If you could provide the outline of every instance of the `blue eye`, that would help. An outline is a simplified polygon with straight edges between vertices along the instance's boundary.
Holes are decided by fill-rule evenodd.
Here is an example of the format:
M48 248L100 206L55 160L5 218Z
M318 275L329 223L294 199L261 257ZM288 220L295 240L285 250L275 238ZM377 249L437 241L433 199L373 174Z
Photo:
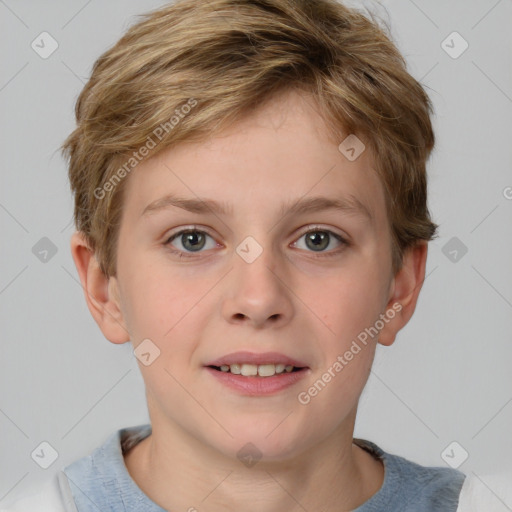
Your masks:
M351 245L343 237L329 230L318 228L314 228L301 235L297 241L292 244L292 246L308 252L318 253L318 257L336 256L340 251L340 247ZM180 231L170 236L164 244L167 247L174 253L182 257L194 257L194 253L199 253L204 249L212 249L219 246L212 236L205 232L194 228L189 228ZM303 237L305 240L305 247L300 247L299 242ZM334 242L336 242L336 247L326 250ZM211 241L208 247L208 239Z
M339 248L349 244L347 241L339 235L328 230L317 228L315 228L308 231L301 236L299 240L305 237L305 247L313 252L322 253L321 256L329 256L338 254L339 251L334 250L326 251L326 250L333 241L337 242ZM298 241L293 244L297 248Z
M213 242L209 248L214 248L216 244L212 237L205 232L194 229L187 229L178 232L173 235L166 241L166 245L170 245L176 247L171 243L175 240L181 244L182 248L178 248L178 251L172 251L175 252L200 252L207 244L207 238L210 238Z

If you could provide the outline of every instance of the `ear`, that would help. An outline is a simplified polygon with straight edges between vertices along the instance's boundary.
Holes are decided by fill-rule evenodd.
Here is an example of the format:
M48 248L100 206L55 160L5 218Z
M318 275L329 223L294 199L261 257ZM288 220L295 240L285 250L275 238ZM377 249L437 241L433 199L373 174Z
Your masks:
M394 342L397 334L408 322L414 313L419 294L425 278L425 271L427 255L427 242L421 241L416 245L406 250L404 255L402 268L396 274L392 280L390 296L386 308L388 321L380 332L378 341L383 345L389 346ZM391 318L391 312L396 313Z
M100 268L94 253L89 247L83 233L76 231L71 238L71 253L76 266L89 310L105 337L113 343L119 344L127 342L130 338L128 333L120 306L118 283L115 277L107 277Z

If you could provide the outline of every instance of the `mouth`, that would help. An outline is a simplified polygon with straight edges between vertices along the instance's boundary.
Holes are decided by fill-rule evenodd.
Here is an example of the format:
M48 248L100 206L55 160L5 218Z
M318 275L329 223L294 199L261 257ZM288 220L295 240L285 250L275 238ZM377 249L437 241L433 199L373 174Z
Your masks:
M310 368L300 361L278 353L268 353L259 354L248 352L237 352L208 363L205 368L214 379L230 390L246 396L262 396L275 394L286 389L301 380L310 372Z
M266 378L285 373L291 373L300 371L306 369L303 367L299 367L291 365L286 365L282 363L250 364L252 363L233 363L235 364L217 366L211 365L208 367L221 372L244 376L245 377L253 377L257 376Z

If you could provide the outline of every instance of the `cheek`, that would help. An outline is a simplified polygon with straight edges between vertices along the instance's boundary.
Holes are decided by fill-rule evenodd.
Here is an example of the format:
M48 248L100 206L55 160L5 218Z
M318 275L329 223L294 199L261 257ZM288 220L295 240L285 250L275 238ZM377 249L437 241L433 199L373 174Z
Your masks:
M149 339L155 343L160 351L159 363L180 375L189 364L202 333L207 327L206 323L211 315L216 303L214 296L210 291L216 283L216 279L188 275L183 271L163 265L137 265L137 272L132 275L126 287L126 291L129 301L126 307L126 314L129 319L129 332L135 346L145 339Z
M318 315L331 332L331 338L336 340L338 350L347 344L363 330L373 325L382 311L383 303L382 289L379 285L378 273L366 268L362 271L344 272L326 279L314 290L310 287L307 297L313 311L319 311Z
M307 385L300 390L297 399L303 409L303 413L310 418L323 418L321 435L327 435L335 429L350 416L357 406L358 401L369 376L375 352L375 345L368 344L366 345L360 344L356 347L351 345L344 350L334 351L327 364L314 375ZM316 422L309 427L312 435L318 435L319 424Z
M317 414L324 414L334 418L344 417L355 405L369 375L374 357L378 333L375 326L384 305L384 275L378 264L355 267L321 283L321 291L309 296L316 311L322 311L321 318L331 331L330 335L321 337L322 366L316 373L312 388L305 390L304 401L310 400L315 403L314 407Z
M134 332L129 332L140 338L154 338L162 341L172 335L173 329L194 307L197 302L197 297L199 292L193 282L183 280L176 272L166 273L164 269L149 265L147 266L133 264L137 271L131 274L125 285L125 296L129 298L125 304L125 313L129 320L129 324Z

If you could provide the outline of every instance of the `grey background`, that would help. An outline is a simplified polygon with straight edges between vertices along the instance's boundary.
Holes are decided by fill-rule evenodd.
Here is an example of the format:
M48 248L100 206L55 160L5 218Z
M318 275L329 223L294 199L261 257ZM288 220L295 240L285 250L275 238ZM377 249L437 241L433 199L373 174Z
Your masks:
M511 147L512 93L512 0L447 1L397 0L364 4L390 21L393 37L408 61L410 73L425 85L434 103L437 146L430 162L430 205L435 221L441 225L439 238L430 245L426 279L415 316L391 348L379 347L374 369L361 400L355 435L378 443L385 449L425 465L447 465L440 454L455 440L470 456L458 469L481 476L512 468L512 342L512 199ZM0 68L0 106L2 113L0 215L2 238L0 257L0 320L2 328L0 371L0 504L7 504L53 476L62 467L94 450L114 429L148 422L143 383L129 344L118 346L106 341L88 311L69 250L72 204L64 162L56 150L74 126L74 103L97 57L117 40L138 14L165 3L157 0L59 1L0 0L0 36L3 62ZM60 46L48 59L42 59L30 46L42 31L48 31ZM48 469L42 469L30 455L44 440L54 447L59 456ZM455 60L440 45L455 30L469 43L469 48ZM36 255L43 236L51 240L57 252L43 263ZM453 460L461 456L461 447L449 452ZM465 256L457 245L468 247Z

